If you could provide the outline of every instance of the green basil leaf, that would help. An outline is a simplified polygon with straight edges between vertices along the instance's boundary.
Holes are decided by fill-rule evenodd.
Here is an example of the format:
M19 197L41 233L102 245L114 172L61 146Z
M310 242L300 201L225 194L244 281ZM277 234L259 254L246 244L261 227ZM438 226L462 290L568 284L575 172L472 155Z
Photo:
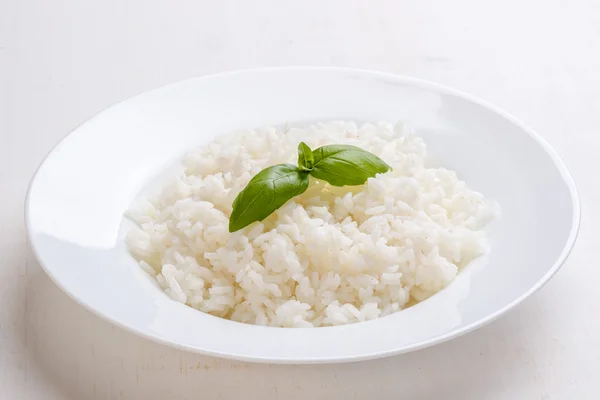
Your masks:
M304 192L308 188L309 182L308 173L299 170L296 166L289 164L280 164L266 168L253 177L245 188L238 194L233 203L233 208L229 223L229 231L234 232L243 228L256 221L261 221L284 204L290 199Z
M312 151L309 146L304 143L305 142L301 142L298 146L298 166L301 170L306 171L310 171L313 169L314 159Z
M313 151L314 161L314 165L311 174L315 178L323 180L335 186L352 186L364 184L369 177L373 177L377 174L387 172L391 167L378 157L371 153L354 146L348 145L329 145L318 148Z

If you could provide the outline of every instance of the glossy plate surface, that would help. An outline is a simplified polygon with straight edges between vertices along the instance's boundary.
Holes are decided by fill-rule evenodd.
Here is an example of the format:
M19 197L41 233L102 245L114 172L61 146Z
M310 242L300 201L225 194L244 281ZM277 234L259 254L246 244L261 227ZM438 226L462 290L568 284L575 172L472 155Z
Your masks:
M456 337L500 316L540 288L561 267L577 236L580 212L576 188L562 161L540 136L504 112L463 93L423 81L383 73L333 68L281 68L225 73L177 83L129 99L98 114L60 142L42 163L31 183L26 206L26 222L32 247L44 269L59 287L84 306L103 318L149 339L183 349L223 357L266 362L298 363L350 361L391 355L414 350ZM449 287L424 302L393 315L365 323L314 329L282 329L240 324L201 313L169 299L129 256L122 240L128 225L122 215L140 191L168 166L173 164L187 149L209 141L214 136L237 129L281 124L304 125L311 122L342 119L360 121L406 121L425 139L435 162L456 171L470 186L500 204L502 215L489 226L491 252L467 266Z

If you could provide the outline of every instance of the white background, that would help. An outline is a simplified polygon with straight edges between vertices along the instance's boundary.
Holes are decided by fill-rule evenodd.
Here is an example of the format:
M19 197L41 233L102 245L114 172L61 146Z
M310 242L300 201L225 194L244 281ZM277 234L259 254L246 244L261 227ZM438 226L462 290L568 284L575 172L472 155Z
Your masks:
M600 2L593 0L524 0L282 1L115 0L93 1L60 0L0 0L0 399L251 399L597 399L600 382L600 320L596 306L600 301L600 264L597 260L600 213ZM583 216L580 237L568 262L547 286L507 316L459 339L414 353L376 361L325 366L282 366L239 363L188 354L146 341L100 320L72 301L49 281L27 249L22 215L25 192L31 175L50 147L81 122L111 104L148 89L195 76L232 69L299 64L347 66L387 71L427 79L472 93L502 107L539 131L556 149L571 170L582 196Z

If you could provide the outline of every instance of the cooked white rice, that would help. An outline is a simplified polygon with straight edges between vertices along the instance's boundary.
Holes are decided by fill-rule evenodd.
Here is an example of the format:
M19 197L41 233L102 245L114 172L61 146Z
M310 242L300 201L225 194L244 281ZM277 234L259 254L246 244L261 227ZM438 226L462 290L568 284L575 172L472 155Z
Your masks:
M346 324L374 319L400 310L425 299L447 286L456 276L459 269L484 251L485 239L482 228L492 215L481 194L471 190L451 171L440 168L426 168L426 144L400 124L366 124L360 127L351 122L319 123L307 128L248 130L217 138L207 145L189 152L183 159L185 170L155 197L139 200L128 214L140 226L128 233L127 244L143 270L152 275L171 298L203 312L240 322L281 327L313 327ZM290 201L262 222L256 222L235 233L228 233L228 221L234 199L256 173L271 165L297 162L297 144L304 140L312 149L327 144L352 144L376 154L394 169L369 180L365 185L356 187L337 187L312 179L308 191Z

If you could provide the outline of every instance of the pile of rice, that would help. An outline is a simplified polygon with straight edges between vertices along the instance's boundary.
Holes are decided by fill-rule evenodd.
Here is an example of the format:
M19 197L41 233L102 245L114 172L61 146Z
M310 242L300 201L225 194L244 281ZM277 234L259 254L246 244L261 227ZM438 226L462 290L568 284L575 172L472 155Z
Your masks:
M155 196L137 201L128 214L139 226L127 235L126 243L144 271L152 275L171 298L203 312L240 322L280 327L312 327L338 325L370 320L393 313L428 298L452 282L460 268L485 250L484 226L493 214L481 194L468 189L454 172L441 168L426 168L426 144L401 124L366 124L360 127L351 122L330 122L304 128L248 130L217 138L207 145L189 152L183 159L185 171ZM369 180L361 187L335 187L312 178L308 191L290 201L262 222L256 222L235 233L228 233L228 221L234 199L254 175L266 167L281 163L297 163L297 144L303 140L313 149L326 144L352 144L374 153L394 169Z

